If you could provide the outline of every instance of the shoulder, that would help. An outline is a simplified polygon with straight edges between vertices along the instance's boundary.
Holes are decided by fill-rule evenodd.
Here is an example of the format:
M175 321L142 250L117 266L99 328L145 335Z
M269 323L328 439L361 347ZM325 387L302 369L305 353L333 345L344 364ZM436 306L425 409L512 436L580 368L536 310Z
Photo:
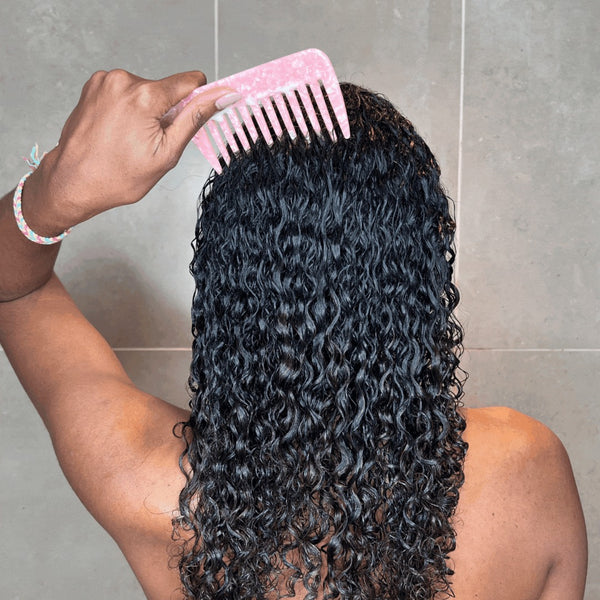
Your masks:
M535 502L538 496L543 495L545 507L550 507L552 500L558 500L557 494L563 499L566 488L574 488L575 484L570 462L566 449L557 435L548 427L534 418L508 407L488 407L465 410L467 425L464 438L469 444L469 452L468 461L484 466L488 476L497 478L499 486L505 484L514 488L514 494L520 494L531 502Z
M497 406L495 407L473 408L465 409L465 416L467 423L467 430L465 435L473 444L478 445L484 442L488 452L496 458L509 460L522 459L530 460L532 457L550 455L560 457L561 461L568 457L562 443L556 434L548 427L536 419L509 407Z
M587 542L583 513L569 457L563 443L551 429L536 419L508 407L465 409L467 428L464 436L469 445L465 469L465 493L467 501L480 502L479 510L484 514L500 516L502 525L496 533L514 548L521 546L523 561L529 556L543 557L549 573L548 583L555 577L561 581L555 584L556 590L564 586L564 598L577 598L576 589L583 589L587 559ZM554 595L542 596L554 599Z

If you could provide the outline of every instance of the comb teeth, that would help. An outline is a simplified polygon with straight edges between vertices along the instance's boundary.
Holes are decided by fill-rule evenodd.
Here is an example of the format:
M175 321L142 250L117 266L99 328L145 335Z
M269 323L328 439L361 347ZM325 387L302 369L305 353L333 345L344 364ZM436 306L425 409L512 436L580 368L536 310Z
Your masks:
M316 113L313 107L311 98L309 94L306 86L301 86L298 91L300 97L304 108L309 118L311 124L316 133L320 133L321 129Z
M286 94L286 98L290 107L292 110L295 119L301 132L305 137L309 137L309 131L307 126L299 103L295 93L291 92Z
M300 134L306 138L310 139L310 126L317 135L322 131L319 116L332 140L336 140L335 127L328 109L326 98L329 102L344 138L350 137L349 125L342 93L331 63L322 50L308 49L222 79L198 89L180 103L181 107L186 105L196 93L215 87L227 86L237 90L242 96L241 100L212 118L194 137L194 142L215 170L220 173L222 169L221 159L228 165L233 155L239 152L246 151L262 136L269 146L273 143L273 133L278 138L286 132L293 138Z

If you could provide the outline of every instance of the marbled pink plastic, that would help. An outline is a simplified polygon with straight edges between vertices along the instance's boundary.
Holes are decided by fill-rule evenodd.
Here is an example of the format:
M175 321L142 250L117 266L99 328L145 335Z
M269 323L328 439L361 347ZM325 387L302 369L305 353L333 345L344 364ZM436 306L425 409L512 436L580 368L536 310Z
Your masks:
M334 125L330 117L321 90L323 86L344 137L351 137L345 105L338 81L329 58L321 50L309 49L264 64L220 80L197 89L180 104L184 105L198 93L219 86L229 86L243 95L240 100L212 118L192 139L216 171L221 172L220 155L228 165L231 159L230 154L250 149L250 143L256 141L261 134L270 145L273 141L260 109L264 109L273 130L278 137L282 132L274 106L280 114L286 129L293 138L297 132L284 100L284 94L302 135L309 137L309 126L303 117L300 105L295 94L297 92L314 131L320 133L319 123L307 87L311 91L329 135L335 140ZM260 132L253 126L252 115L256 119ZM236 134L242 148L237 145L233 135ZM243 125L252 139L248 140L244 132Z

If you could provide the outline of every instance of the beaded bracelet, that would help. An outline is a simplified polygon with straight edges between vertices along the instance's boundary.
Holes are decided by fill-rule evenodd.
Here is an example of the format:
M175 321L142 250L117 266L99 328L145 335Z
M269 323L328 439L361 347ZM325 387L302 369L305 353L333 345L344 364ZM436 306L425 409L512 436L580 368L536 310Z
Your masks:
M25 181L38 166L44 155L38 159L38 148L37 143L33 148L29 159L25 159L31 170L22 177L15 191L13 199L13 210L17 225L19 229L30 241L44 245L51 245L59 242L71 232L71 227L58 236L48 237L41 236L35 233L27 224L23 216L21 203L22 199L22 192Z

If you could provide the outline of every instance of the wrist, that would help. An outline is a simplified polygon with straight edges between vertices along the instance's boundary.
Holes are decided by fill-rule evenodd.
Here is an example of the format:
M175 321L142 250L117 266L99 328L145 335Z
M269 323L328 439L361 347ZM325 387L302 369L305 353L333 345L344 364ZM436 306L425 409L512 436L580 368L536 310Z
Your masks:
M30 174L23 185L22 196L22 208L23 216L28 226L39 236L48 237L58 236L78 222L71 216L62 204L51 191L52 162L48 155L40 164L38 168Z

